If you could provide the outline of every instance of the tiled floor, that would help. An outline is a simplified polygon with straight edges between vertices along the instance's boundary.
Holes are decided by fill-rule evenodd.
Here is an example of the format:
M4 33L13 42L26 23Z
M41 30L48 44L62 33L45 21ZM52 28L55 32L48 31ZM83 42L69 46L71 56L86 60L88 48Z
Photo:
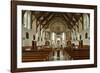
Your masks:
M51 60L70 60L70 56L62 50L60 50L60 56L58 58L57 53L57 51L54 52L54 56L51 57Z

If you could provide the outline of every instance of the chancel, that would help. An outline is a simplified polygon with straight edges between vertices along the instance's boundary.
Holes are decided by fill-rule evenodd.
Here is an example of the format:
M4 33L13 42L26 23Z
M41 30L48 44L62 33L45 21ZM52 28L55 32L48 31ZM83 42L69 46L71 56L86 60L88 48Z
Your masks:
M30 62L47 61L53 61L70 60L80 60L89 59L90 57L90 37L90 15L87 13L79 13L61 12L54 12L38 11L22 10L22 62Z

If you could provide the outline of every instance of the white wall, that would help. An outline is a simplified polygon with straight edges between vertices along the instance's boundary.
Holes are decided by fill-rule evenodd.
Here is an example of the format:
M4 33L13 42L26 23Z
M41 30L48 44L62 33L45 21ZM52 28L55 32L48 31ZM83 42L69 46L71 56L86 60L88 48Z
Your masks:
M25 28L23 28L23 32L22 33L24 40L22 40L22 46L32 46L33 35L33 31ZM29 34L29 39L26 38L26 32L30 33Z
M1 24L0 29L0 73L11 73L10 70L10 55L11 57L10 53L11 55L10 48L11 50L10 45L10 39L11 41L10 36L10 17L11 19L10 14L10 0L1 0L0 3L0 10L1 8L0 13L0 26ZM29 73L88 73L86 72L91 73L99 73L100 71L100 48L99 50L100 46L100 38L98 38L98 67L96 68L91 68L77 69L60 70L46 71L32 72L26 72ZM36 1L47 1L51 2L51 1L55 2L70 3L86 4L92 4L94 5L99 3L100 4L100 1L98 0L98 3L97 0L33 0ZM98 20L98 37L100 37L100 33L99 35L100 29L100 21ZM100 6L99 4L99 8L98 13L100 13ZM98 18L99 20L100 18L100 14L98 14Z
M87 14L83 14L83 24L84 26L82 27L82 23L80 22L80 19L78 20L78 24L79 24L79 29L78 28L75 29L75 31L71 32L71 35L72 35L72 43L74 43L75 45L79 45L79 41L80 41L80 35L81 35L81 40L83 40L83 45L90 45L90 39L89 38L90 37L90 26L89 25L90 25L89 20L90 20L89 18L91 17L90 17L87 19L87 17L88 15ZM85 38L85 35L87 33L87 38ZM77 26L74 26L74 27L77 27ZM77 37L77 40L76 40L76 37ZM77 30L79 30L78 32ZM76 30L76 29L78 29ZM83 29L82 29L83 28ZM74 39L75 39L75 40Z
M31 22L29 22L31 17L29 16L31 16L31 12L27 11L29 15L28 18L28 24L27 23L23 23L26 24L26 26L26 27L22 25L22 39L23 37L22 42L22 46L32 46L33 35L37 34L36 33L36 20L35 18L33 22L32 20L32 25L32 29L30 28L31 26L29 26L27 25L30 25L31 25ZM29 38L27 40L26 36L26 32L30 33L29 34ZM24 21L25 22L26 22L26 20Z

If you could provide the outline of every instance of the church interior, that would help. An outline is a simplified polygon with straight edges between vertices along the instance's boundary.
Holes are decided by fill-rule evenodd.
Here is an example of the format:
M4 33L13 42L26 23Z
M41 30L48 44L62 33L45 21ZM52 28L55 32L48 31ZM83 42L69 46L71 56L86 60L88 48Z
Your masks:
M42 11L38 11L22 10L22 62L29 62L52 61L72 60L82 60L89 59L90 57L90 15L87 13L63 12L54 12Z

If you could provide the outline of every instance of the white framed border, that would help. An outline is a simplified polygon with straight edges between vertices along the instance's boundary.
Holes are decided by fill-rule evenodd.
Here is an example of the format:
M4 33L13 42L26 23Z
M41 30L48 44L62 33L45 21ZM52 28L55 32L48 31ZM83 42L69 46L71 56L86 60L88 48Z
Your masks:
M38 6L33 6L21 5L17 5L17 68L27 68L34 67L32 68L37 67L43 67L58 66L62 66L66 65L64 66L69 65L67 66L74 65L79 65L90 64L94 64L94 10L92 9L86 9L72 8L62 8L58 7L60 8L56 7L52 7ZM22 42L21 38L22 40L22 36L21 33L22 35L21 29L22 31L22 12L21 14L22 10L26 10L39 11L43 11L58 12L67 12L82 13L89 13L90 15L90 33L91 31L90 36L90 59L88 60L75 60L61 61L56 61L42 62L35 62L23 63L22 60Z

